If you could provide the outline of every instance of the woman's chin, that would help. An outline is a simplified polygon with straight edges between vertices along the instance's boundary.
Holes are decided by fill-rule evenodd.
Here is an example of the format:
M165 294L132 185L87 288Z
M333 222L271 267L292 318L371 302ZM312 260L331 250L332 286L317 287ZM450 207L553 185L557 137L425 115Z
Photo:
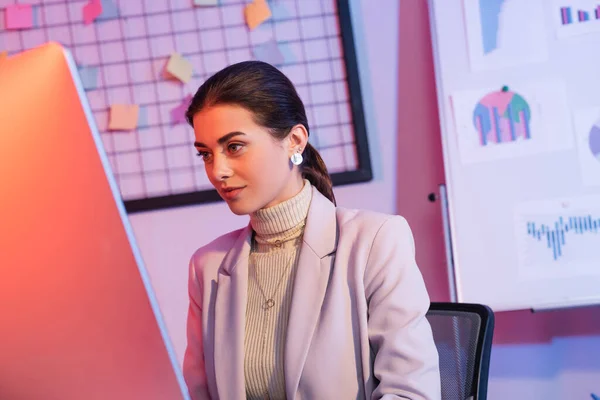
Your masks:
M255 211L253 208L243 204L241 202L237 202L233 201L234 202L227 202L228 205L232 213L236 215L246 215L250 214Z

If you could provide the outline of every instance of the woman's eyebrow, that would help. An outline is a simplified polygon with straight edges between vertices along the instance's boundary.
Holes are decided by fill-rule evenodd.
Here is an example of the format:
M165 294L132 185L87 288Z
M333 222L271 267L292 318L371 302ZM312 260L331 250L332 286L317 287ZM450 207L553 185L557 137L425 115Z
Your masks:
M242 132L236 131L235 132L231 132L223 136L217 140L218 144L223 144L232 138L236 136L245 136L246 134ZM208 147L203 143L196 141L194 143L195 148L196 147Z

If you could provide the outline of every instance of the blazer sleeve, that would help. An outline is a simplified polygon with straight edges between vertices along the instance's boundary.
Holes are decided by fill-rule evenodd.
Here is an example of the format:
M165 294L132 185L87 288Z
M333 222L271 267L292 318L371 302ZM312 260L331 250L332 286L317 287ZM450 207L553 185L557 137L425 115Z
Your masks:
M205 369L202 333L202 283L198 278L195 266L194 257L190 262L188 287L189 295L189 305L187 321L187 345L184 357L183 366L183 373L192 400L210 400Z
M372 395L372 400L380 399L441 400L441 388L439 368L439 360L430 325L425 317L430 305L430 300L421 274L416 264L414 242L411 230L406 220L399 216L393 216L385 221L375 236L368 258L365 274L365 288L368 305L368 330L370 345L374 355L374 376L378 381Z

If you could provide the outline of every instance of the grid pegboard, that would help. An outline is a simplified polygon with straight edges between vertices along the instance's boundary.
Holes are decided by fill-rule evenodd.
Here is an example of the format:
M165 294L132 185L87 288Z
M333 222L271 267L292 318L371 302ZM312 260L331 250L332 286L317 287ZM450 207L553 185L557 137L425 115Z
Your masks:
M0 8L16 3L33 5L34 25L31 29L12 31L4 29L4 16L0 15L0 49L12 54L53 40L71 50L77 63L96 77L96 83L87 88L86 93L127 209L131 212L220 200L207 179L202 161L194 155L192 128L183 123L172 124L170 114L211 75L229 64L256 58L257 48L275 41L284 61L276 64L293 82L305 104L311 129L310 141L321 153L329 169L335 185L367 181L372 177L349 7L347 0L269 0L272 17L254 30L249 30L244 19L244 7L252 0L221 0L217 7L194 7L191 0L102 0L105 13L92 24L84 25L82 10L88 0L0 0ZM137 130L124 132L108 130L109 108L114 103L137 104L141 107ZM187 84L163 78L163 70L168 58L175 51L191 62L194 68L193 78Z

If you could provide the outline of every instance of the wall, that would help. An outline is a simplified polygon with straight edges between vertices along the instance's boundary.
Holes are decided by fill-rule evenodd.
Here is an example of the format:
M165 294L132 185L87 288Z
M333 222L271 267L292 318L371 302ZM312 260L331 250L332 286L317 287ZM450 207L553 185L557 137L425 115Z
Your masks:
M428 194L433 193L439 194L439 185L444 182L444 173L438 116L433 66L433 55L431 51L431 38L423 28L428 24L427 7L415 6L415 2L405 1L400 3L399 18L400 31L399 38L398 88L397 164L397 186L396 201L398 212L404 215L412 223L417 251L417 261L423 273L432 301L449 301L450 297L442 225L442 210L439 200L432 202L428 200Z

